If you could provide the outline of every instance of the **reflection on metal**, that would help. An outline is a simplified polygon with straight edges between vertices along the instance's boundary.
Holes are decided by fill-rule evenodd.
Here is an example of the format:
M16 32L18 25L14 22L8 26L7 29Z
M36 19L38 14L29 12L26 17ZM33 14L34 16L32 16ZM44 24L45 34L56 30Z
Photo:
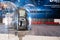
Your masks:
M11 2L7 1L3 1L5 2L0 2L0 8L3 12L2 15L5 16L3 19L3 21L6 17L8 20L8 16L10 19L12 18L11 22L14 18L14 13L17 8L16 5ZM3 9L2 10L2 8L3 8ZM9 12L6 12L7 11ZM11 11L12 11L12 12L11 13ZM7 20L6 19L6 21L7 21ZM9 20L9 22L10 22L10 21Z
M28 4L24 5L24 7L29 13L30 11L30 9L35 9L36 8L35 5L31 4Z
M7 6L7 5L3 3L0 2L0 10L2 10L8 7Z
M17 20L18 22L15 11L17 8L15 4L11 2L7 1L2 1L4 2L0 2L0 14L2 11L2 16L5 16L0 18L4 19L3 20L4 25L7 26L7 30L10 34L10 32L15 34L16 34L17 30L16 32L17 27L17 23L16 25L14 25L16 22ZM15 31L13 32L12 32L13 29ZM16 26L16 30L15 28ZM10 31L8 31L9 29ZM12 29L12 30L11 30L11 29Z
M3 1L5 2L1 2L7 5L7 7L9 7L13 9L13 8L16 9L17 8L15 4L9 1Z

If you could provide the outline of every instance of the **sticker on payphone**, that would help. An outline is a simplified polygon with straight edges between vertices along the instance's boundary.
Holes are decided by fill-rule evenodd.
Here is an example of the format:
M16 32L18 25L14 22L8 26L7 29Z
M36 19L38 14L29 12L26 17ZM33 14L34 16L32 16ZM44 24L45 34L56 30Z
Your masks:
M26 17L25 16L25 10L21 9L23 10L19 10L20 16Z

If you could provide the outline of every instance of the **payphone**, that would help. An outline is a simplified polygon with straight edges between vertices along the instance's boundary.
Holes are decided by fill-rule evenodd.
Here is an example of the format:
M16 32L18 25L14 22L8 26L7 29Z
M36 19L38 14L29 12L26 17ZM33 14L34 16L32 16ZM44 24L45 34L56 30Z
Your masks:
M26 10L24 8L20 8L19 10L18 17L18 30L27 30L28 29L27 25L28 26L27 14Z

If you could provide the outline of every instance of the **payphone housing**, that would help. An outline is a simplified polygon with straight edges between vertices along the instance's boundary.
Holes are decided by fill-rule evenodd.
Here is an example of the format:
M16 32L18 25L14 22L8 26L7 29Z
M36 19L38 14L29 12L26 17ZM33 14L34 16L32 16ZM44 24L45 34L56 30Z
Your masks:
M27 30L28 29L27 25L28 26L27 14L25 9L24 8L20 8L19 10L18 17L18 30Z

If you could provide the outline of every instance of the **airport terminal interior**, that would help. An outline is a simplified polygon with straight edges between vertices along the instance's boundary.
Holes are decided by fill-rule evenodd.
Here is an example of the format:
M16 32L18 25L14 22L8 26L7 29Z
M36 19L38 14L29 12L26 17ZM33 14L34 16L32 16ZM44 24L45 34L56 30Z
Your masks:
M60 0L0 0L0 40L60 40Z

